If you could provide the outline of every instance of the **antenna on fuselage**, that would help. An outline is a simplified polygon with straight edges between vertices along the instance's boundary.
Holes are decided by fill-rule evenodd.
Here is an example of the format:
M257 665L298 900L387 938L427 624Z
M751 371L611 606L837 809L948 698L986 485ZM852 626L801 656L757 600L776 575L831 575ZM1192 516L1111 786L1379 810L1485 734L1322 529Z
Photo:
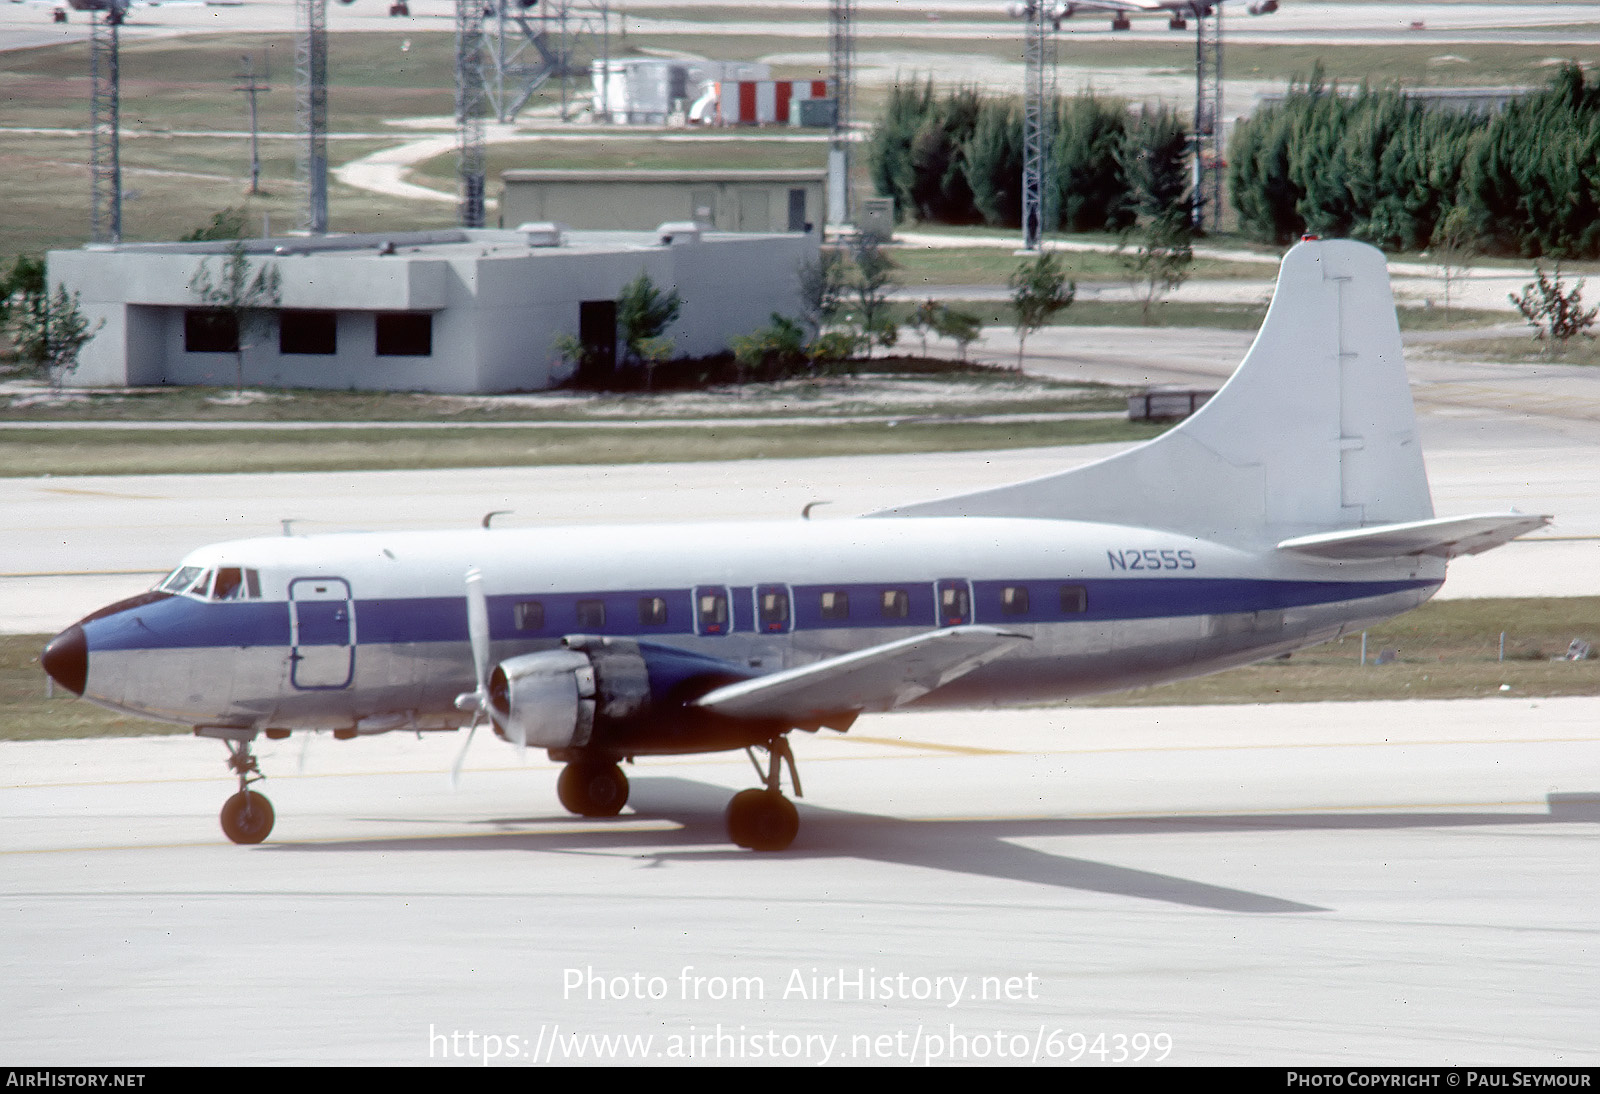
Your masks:
M282 527L282 534L286 537L292 536L292 525L298 521L298 518L280 518L280 522Z
M818 506L829 504L832 501L824 500L808 502L803 508L802 513L802 519L809 521L811 510Z
M491 527L492 520L495 516L502 515L507 515L515 512L511 510L494 510L486 513L482 519L481 525L485 530Z

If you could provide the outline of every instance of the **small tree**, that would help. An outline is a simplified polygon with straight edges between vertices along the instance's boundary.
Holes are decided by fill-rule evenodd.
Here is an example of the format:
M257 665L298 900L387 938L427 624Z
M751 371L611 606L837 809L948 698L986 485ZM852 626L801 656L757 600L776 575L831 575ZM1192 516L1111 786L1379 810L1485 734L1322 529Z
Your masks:
M1019 372L1023 365L1026 337L1046 324L1055 314L1069 306L1075 298L1075 283L1068 280L1054 253L1041 253L1033 259L1025 261L1013 272L1009 280L1014 310L1014 324L1019 336L1017 367Z
M937 330L938 318L943 305L935 299L930 298L918 303L906 323L919 335L921 342L922 356L927 357L928 334Z
M966 363L969 345L980 337L982 319L977 315L957 309L948 305L941 305L935 319L935 331L939 336L948 338L956 343L960 361Z
M804 261L797 270L797 276L801 307L800 321L808 328L811 339L818 338L827 326L836 320L842 311L849 288L849 264L841 251L829 248L820 250L817 259Z
M1464 276L1479 251L1481 238L1472 223L1471 214L1467 206L1458 204L1451 207L1436 223L1431 238L1430 247L1441 268L1444 282L1444 305L1447 322L1450 317L1453 281Z
M626 359L638 367L645 363L645 342L660 338L665 330L676 321L681 311L682 301L675 289L664 295L656 286L647 273L641 270L638 276L625 286L617 302L617 319Z
M1586 310L1582 309L1581 292L1584 283L1581 279L1568 292L1563 283L1558 260L1552 276L1547 276L1540 265L1536 265L1537 281L1526 285L1521 296L1508 295L1510 300L1536 332L1535 338L1560 352L1564 351L1568 341L1575 336L1594 337L1588 330L1594 323L1600 306Z
M265 263L251 275L251 265L243 241L234 241L228 248L218 277L214 279L208 259L203 261L189 284L189 289L204 307L212 310L233 332L233 351L236 362L236 394L243 394L243 353L270 330L275 309L281 301L281 279L275 264Z
M25 363L36 367L43 364L42 360L35 360L22 350L20 330L25 323L33 329L41 329L46 322L46 313L49 306L46 265L43 259L23 254L16 259L10 271L0 275L0 329L6 330L17 345L17 356Z
M214 213L207 224L182 237L180 241L186 242L224 241L242 239L245 229L245 210L235 207L229 207Z
M884 249L882 239L872 232L861 232L851 244L851 256L854 268L850 283L854 306L853 323L859 333L861 342L870 358L873 346L891 347L898 341L898 326L889 318L889 295L898 284L895 277L899 267Z
M92 326L81 311L81 295L59 286L54 294L45 294L41 305L21 312L13 326L19 356L44 371L52 388L59 390L67 375L76 368L82 347L95 336L104 324L103 319Z
M571 371L565 378L566 382L581 382L587 379L591 364L589 351L578 336L568 333L561 333L555 336L552 349L558 360L571 366Z
M1131 222L1122 235L1122 263L1140 301L1142 320L1149 323L1152 306L1186 280L1193 260L1194 214L1195 197L1190 186L1190 138L1182 120L1166 108L1146 109L1136 127L1128 133L1119 157L1128 186L1127 202Z
M653 391L653 377L657 368L671 359L675 348L673 341L667 337L657 336L643 339L639 342L638 352L645 371L645 388L647 392Z
M1124 244L1130 236L1137 241L1134 250L1123 252L1122 263L1141 305L1141 319L1148 324L1151 310L1155 304L1186 281L1193 261L1193 229L1187 208L1141 221L1125 235Z
M738 382L742 383L752 376L783 378L803 369L811 363L804 330L800 324L774 311L769 325L747 335L733 337L730 342L738 369Z

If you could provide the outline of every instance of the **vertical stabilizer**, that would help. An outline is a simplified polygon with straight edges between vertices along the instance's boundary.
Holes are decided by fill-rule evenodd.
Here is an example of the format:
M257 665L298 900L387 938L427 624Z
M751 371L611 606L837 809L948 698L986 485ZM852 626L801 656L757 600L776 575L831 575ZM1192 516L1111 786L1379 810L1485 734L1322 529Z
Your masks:
M1426 519L1433 515L1384 256L1373 247L1348 241L1305 241L1290 249L1282 263L1274 297L1257 337L1233 376L1203 409L1158 438L1095 464L1010 486L886 510L874 516L997 516L1069 519L1154 527L1234 542L1256 543L1335 530Z

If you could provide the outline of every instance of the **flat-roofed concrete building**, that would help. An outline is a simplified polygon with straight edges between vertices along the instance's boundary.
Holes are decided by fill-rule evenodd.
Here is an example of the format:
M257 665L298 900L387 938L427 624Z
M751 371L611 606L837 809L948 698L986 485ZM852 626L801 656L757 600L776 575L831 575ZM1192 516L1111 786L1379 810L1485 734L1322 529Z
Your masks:
M502 172L501 218L506 226L537 220L561 223L577 228L647 229L665 221L693 221L709 229L733 232L805 232L808 224L821 226L826 214L826 168L796 169L516 169Z
M282 289L265 334L244 349L244 383L251 386L479 393L545 389L562 381L571 369L554 348L559 335L577 336L600 361L618 356L616 302L624 286L644 272L662 291L676 289L684 301L678 321L666 332L678 356L704 356L726 350L730 338L768 325L772 313L799 314L798 268L818 255L820 233L718 233L680 222L648 232L564 231L554 225L526 225L526 230L459 230L243 241L253 271L269 264L277 269ZM229 243L147 243L91 246L49 253L49 283L81 293L82 312L102 329L85 347L69 383L81 385L233 385L238 328L200 303L191 284L204 264L218 281Z

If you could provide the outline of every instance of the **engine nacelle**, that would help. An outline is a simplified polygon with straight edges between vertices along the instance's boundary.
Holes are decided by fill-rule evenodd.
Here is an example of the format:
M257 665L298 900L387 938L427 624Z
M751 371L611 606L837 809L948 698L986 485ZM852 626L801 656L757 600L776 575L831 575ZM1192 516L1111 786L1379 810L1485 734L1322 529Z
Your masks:
M571 636L563 640L564 648L523 655L500 662L490 674L489 696L499 734L514 739L519 735L530 746L557 750L616 747L619 732L637 744L650 725L669 726L690 701L712 688L753 674L721 659L629 639Z
M596 705L596 672L588 656L575 650L554 650L510 658L496 665L490 676L489 693L497 733L514 739L519 735L530 747L581 747L588 743L593 730Z
M1279 7L1278 0L1261 0L1261 2L1250 4L1247 9L1251 15L1257 15L1270 14L1276 12Z

